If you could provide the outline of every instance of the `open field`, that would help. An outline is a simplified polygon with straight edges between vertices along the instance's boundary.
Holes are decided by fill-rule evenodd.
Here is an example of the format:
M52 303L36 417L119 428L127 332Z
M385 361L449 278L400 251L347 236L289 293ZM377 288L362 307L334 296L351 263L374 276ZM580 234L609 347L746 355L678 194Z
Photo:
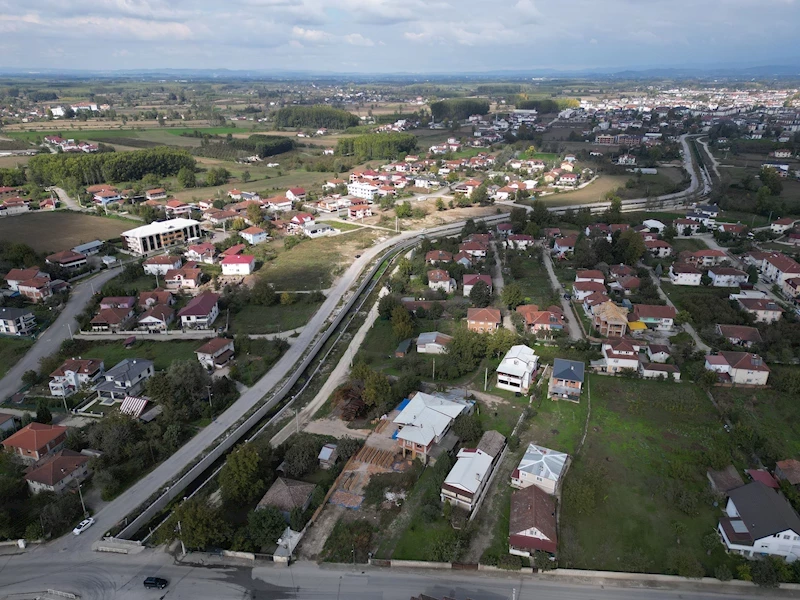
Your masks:
M588 203L604 201L604 197L608 192L612 192L625 185L625 183L630 177L623 175L600 175L598 179L584 188L569 192L564 192L548 195L541 198L544 203L549 206L563 206L567 205Z
M247 334L268 334L291 330L304 326L318 309L321 303L312 303L299 302L289 305L260 306L254 305L246 306L231 318L231 332Z
M520 257L517 261L523 273L523 277L516 280L509 276L505 278L507 283L514 282L521 288L526 304L536 304L543 310L547 307L554 304L558 305L559 301L559 295L553 289L545 267L543 263L535 258Z
M208 123L204 121L196 121L196 127L188 123L173 124L167 123L166 127L159 127L157 121L129 121L127 124L98 120L83 122L64 122L62 127L51 123L42 123L11 125L4 127L4 135L13 139L35 141L49 135L58 135L72 137L80 139L94 139L103 141L115 137L145 137L153 132L168 132L175 136L179 136L183 133L190 133L197 130L210 135L225 135L229 133L240 133L251 130L253 123L249 122L241 127L237 127L233 125L224 127L208 127Z
M12 367L16 364L33 344L31 340L24 338L19 338L7 336L0 336L0 377L4 376L8 371Z
M172 362L183 360L196 360L195 350L202 346L207 340L198 339L184 340L158 341L140 336L131 348L125 348L122 340L106 341L98 341L81 339L81 356L88 358L102 359L105 364L105 369L109 369L125 358L140 358L152 360L156 369L161 370L168 368ZM209 332L209 337L213 337L213 332Z
M118 237L122 232L142 225L138 222L94 216L67 211L32 213L0 219L0 239L31 245L37 252L48 253L60 251L97 239L105 240Z
M567 473L561 515L560 565L576 568L686 574L693 567L695 573L713 574L715 566L728 561L721 543L707 556L701 541L704 535L713 532L721 511L713 507L707 489L705 452L726 435L716 411L702 390L688 383L676 384L591 376L592 413L585 448Z
M263 266L260 273L279 290L307 291L327 288L346 266L352 262L355 254L360 254L362 250L372 245L382 234L374 229L363 229L344 233L334 237L305 240L288 251L275 245L277 257Z
M674 253L677 254L681 252L688 251L694 252L694 251L707 249L708 247L704 241L699 239L693 238L679 239L675 238L671 243Z

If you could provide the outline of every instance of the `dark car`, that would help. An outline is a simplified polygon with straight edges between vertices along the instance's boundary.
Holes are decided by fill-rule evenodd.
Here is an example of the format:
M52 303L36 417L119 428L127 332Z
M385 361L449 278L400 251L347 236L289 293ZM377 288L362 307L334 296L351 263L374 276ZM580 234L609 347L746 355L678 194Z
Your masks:
M149 577L144 580L144 587L148 589L162 589L166 588L169 582L165 579L156 577Z

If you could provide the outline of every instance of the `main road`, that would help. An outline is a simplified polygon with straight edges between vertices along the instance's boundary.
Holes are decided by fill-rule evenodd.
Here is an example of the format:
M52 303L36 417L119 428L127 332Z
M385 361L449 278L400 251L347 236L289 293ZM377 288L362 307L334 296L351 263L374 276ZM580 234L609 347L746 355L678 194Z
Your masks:
M657 600L721 600L739 594L743 597L787 595L781 590L765 592L754 586L743 588L719 585L708 590L690 581L680 584L678 589L654 589L651 585L635 583L629 587L616 587L607 579L592 585L517 574L477 572L394 569L364 566L324 565L302 562L286 567L277 566L208 568L176 564L172 557L160 551L147 551L137 555L62 553L39 560L36 549L29 554L0 558L0 599L24 600L48 589L75 594L82 600L131 600L156 598L182 600L238 600L247 599L270 600L294 599L307 600L405 600L423 593L438 599L447 596L462 600ZM151 575L169 580L169 585L163 592L145 590L141 582Z
M0 401L4 400L18 391L22 385L22 375L29 370L38 370L41 358L52 354L59 349L61 343L70 336L70 327L73 333L78 331L76 318L85 308L95 291L99 291L106 282L120 273L121 268L117 267L100 273L73 286L70 296L64 308L55 321L40 336L33 346L16 365L14 365L0 381Z

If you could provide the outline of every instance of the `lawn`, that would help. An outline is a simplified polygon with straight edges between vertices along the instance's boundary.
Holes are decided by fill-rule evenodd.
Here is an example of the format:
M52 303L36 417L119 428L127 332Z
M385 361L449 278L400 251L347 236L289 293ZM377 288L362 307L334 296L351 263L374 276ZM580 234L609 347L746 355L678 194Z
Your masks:
M702 537L713 532L721 511L712 504L705 475L707 467L704 453L726 442L720 417L702 390L689 383L652 382L590 375L592 410L586 445L567 473L561 515L560 566L602 570L665 573L689 573L693 567L713 576L715 566L728 561L720 543L709 556L702 546Z
M38 252L49 254L70 248L96 239L105 240L118 237L124 231L134 228L141 223L115 218L114 219L88 215L69 211L30 213L0 220L0 239L11 242L27 244Z
M299 302L291 305L283 305L265 306L249 305L233 315L231 321L231 332L247 334L268 334L291 330L305 326L322 303L311 303Z
M199 339L185 340L159 341L139 338L131 348L125 348L122 340L114 341L97 341L83 339L79 341L83 347L79 349L80 355L86 358L103 359L106 369L110 369L119 362L126 358L140 358L152 360L156 370L165 370L173 361L188 360L196 360L195 351L207 341Z
M24 355L33 344L32 341L26 338L19 338L7 336L0 336L0 377L4 376Z
M554 304L559 305L559 297L557 292L553 290L547 271L541 260L525 257L522 261L517 261L521 268L523 277L515 280L507 276L505 281L508 283L513 282L520 286L526 304L535 304L543 309Z
M681 239L675 238L671 243L673 250L676 255L681 252L688 251L692 252L709 248L704 241L700 239L692 238Z
M349 232L333 237L303 241L292 249L287 251L280 247L280 243L274 245L277 254L275 259L265 264L260 273L279 290L290 291L307 291L330 287L334 279L343 272L345 266L353 262L354 256L370 246L380 234L374 230L361 229L357 231Z
M548 206L561 206L604 201L605 195L609 192L613 192L620 188L624 188L625 184L630 177L622 175L600 175L598 179L592 183L581 189L573 191L550 194L540 199ZM532 199L523 203L532 204Z

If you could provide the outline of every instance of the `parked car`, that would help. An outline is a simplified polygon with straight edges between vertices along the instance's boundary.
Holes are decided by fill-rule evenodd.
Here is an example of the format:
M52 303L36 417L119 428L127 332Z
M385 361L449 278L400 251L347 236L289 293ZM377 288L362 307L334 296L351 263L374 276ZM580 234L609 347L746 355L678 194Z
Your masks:
M80 522L73 530L73 535L80 535L84 531L90 527L95 523L95 519L90 517Z
M165 579L156 577L147 577L143 583L145 588L150 589L162 589L166 588L169 582Z

